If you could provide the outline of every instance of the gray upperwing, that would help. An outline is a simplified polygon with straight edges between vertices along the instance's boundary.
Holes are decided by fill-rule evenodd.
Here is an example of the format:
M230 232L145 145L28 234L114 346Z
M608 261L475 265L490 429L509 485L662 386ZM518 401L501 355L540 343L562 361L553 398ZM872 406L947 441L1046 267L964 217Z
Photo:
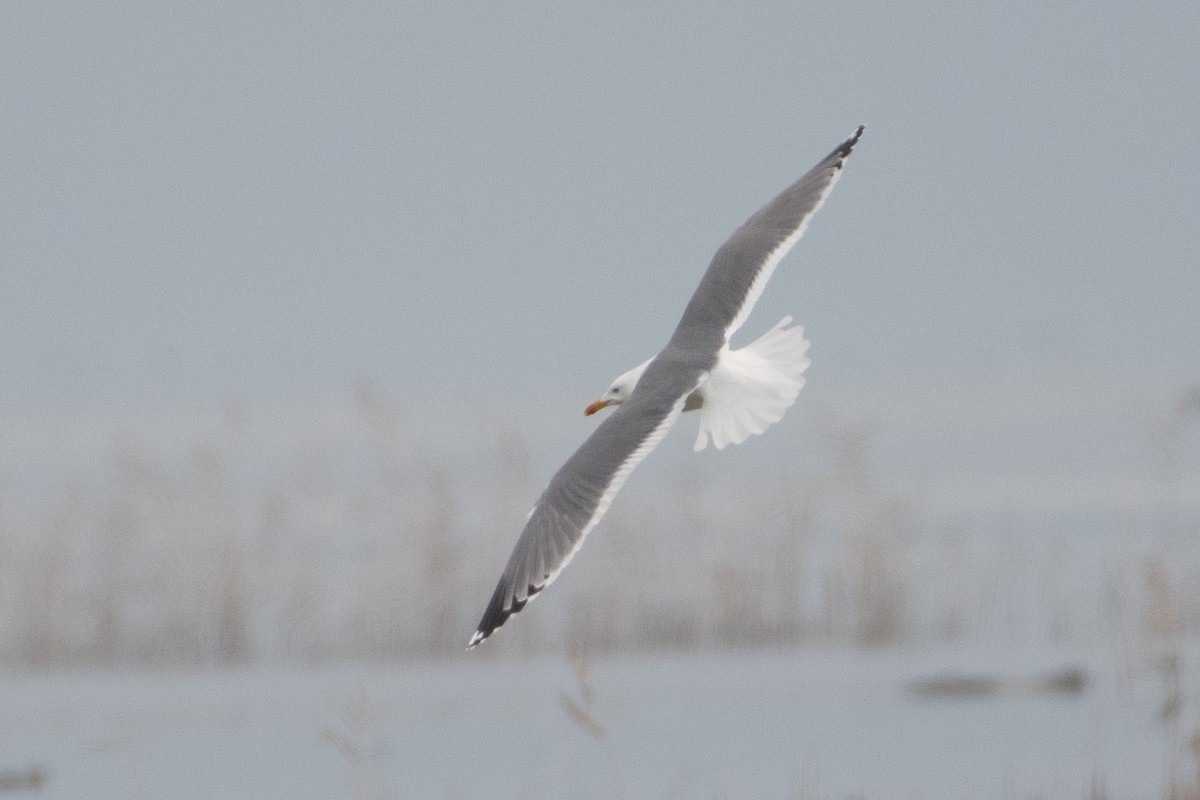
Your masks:
M657 445L681 411L685 399L697 384L703 371L692 366L668 362L659 357L647 370L633 394L600 425L556 473L532 510L468 649L483 641L556 577L578 549L587 533L595 526L632 469Z
M806 174L749 218L718 250L687 306L671 341L681 346L715 352L745 320L778 262L802 235L808 222L822 204L836 182L845 160L861 137L864 128L860 125L853 134Z

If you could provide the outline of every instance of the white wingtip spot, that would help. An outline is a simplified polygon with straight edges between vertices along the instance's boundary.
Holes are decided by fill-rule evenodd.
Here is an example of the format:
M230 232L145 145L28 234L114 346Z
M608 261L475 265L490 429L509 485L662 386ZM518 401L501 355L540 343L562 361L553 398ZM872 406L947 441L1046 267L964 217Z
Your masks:
M471 638L466 648L467 652L476 647L482 641L487 638L485 634L477 630Z

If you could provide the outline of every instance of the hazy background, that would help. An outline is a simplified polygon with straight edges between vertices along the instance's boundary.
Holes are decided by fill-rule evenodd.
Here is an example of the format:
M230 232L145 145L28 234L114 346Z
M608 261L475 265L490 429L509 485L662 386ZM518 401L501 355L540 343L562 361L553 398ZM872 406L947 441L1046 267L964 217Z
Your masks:
M1146 415L1174 407L1200 366L1200 224L1200 150L1197 146L1200 9L1192 2L1007 5L776 2L752 9L694 4L615 5L589 10L561 4L302 4L213 7L10 3L0 13L0 82L5 116L0 182L0 406L7 421L5 470L13 485L70 468L129 432L143 440L239 402L278 424L281 410L369 386L398 399L409 422L432 437L432 451L472 457L467 421L549 443L534 452L538 483L591 426L576 409L664 342L713 251L736 225L863 122L868 132L835 196L773 282L745 332L752 337L786 313L808 326L814 363L798 415L829 406L873 427L898 475L922 470L1050 472L1134 472ZM814 450L793 420L755 446L798 459ZM952 406L970 429L993 425L985 448L944 430ZM922 427L921 440L889 448L893 424ZM1092 426L1065 441L1059 422Z
M868 130L833 198L776 276L745 329L746 341L789 313L805 324L813 343L809 385L786 423L731 453L690 458L691 419L630 488L701 468L760 475L829 463L820 431L861 442L877 469L933 507L1137 512L1163 500L1200 510L1200 465L1189 432L1200 367L1200 151L1191 132L1200 127L1200 9L1194 2L994 4L848 2L835 4L626 4L586 10L570 4L300 4L215 7L10 3L0 13L0 84L5 118L0 174L0 456L11 513L110 478L121 447L174 470L199 446L230 445L231 488L260 493L301 458L318 465L360 434L393 458L455 472L492 470L519 445L526 483L509 487L522 514L556 465L595 425L578 412L616 376L665 342L713 251L742 220L862 123ZM503 560L520 519L467 531L480 561Z
M1087 696L1080 775L1121 775L1144 797L1190 775L1189 736L1199 730L1190 653L1200 630L1200 119L1200 4L1156 3L518 4L2 4L0 37L0 662L17 673L49 667L453 661L462 681L386 673L372 691L434 692L443 706L395 716L418 730L380 737L428 741L428 720L474 764L464 732L538 753L548 719L542 682L565 653L730 652L761 646L863 653L807 666L813 681L877 668L880 652L1004 652L1016 673L1077 655L1103 690ZM829 202L764 292L742 342L791 313L813 339L808 384L792 412L767 435L721 453L690 454L696 423L688 417L637 473L562 580L466 662L461 652L540 487L596 423L580 412L611 380L665 343L715 248L750 214L862 124L867 130ZM861 793L862 707L829 712L854 725L823 762L835 794ZM1039 772L1008 783L1021 752L995 749L997 793L1082 792L1088 784ZM523 688L537 700L480 714L461 686L501 699L525 673L486 666L531 653L542 660ZM871 796L958 791L915 752L903 769L931 769L920 784L882 778ZM135 747L172 797L184 741L161 763ZM430 759L429 791L453 795L454 779L458 763ZM517 760L499 796L524 796L538 765ZM612 691L672 684L634 668L609 680ZM928 723L898 704L898 738L918 743ZM68 681L73 700L55 726L105 691ZM72 764L88 790L97 771L69 748L49 765ZM704 726L681 722L679 730L623 740L630 751ZM1145 747L1164 759L1158 786L1128 765L1146 763ZM61 691L7 683L10 704ZM148 749L162 732L138 719L126 735ZM321 752L346 751L309 730L297 736ZM710 787L728 781L715 740ZM22 742L22 730L0 726L0 742ZM753 674L735 663L716 685ZM1029 720L1005 727L1019 748ZM111 796L148 795L135 781ZM602 770L593 794L613 793Z
M0 390L8 404L150 391L213 395L250 389L313 390L364 378L422 397L522 400L568 384L590 394L664 340L713 251L736 225L863 122L868 130L846 180L762 301L757 329L790 312L807 325L814 340L814 376L943 368L986 371L1040 361L1194 365L1200 363L1199 158L1197 149L1200 7L1185 1L1144 4L771 3L753 10L709 4L619 4L586 10L567 4L302 4L165 8L159 4L5 4L0 27L0 84L5 112L2 160Z

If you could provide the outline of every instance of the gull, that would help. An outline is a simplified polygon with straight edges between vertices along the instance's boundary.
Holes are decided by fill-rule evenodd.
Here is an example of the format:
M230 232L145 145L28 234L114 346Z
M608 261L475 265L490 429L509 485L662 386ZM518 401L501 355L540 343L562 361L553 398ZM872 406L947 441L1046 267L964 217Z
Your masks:
M614 405L616 409L560 468L534 506L467 649L475 648L556 578L595 527L634 468L656 447L683 411L699 410L699 433L693 449L704 449L710 439L717 449L739 443L779 421L803 387L808 345L802 330L788 316L754 342L737 350L729 348L729 337L744 323L777 265L799 239L837 182L845 161L865 130L862 126L807 173L749 218L717 251L666 346L652 358L619 376L601 397L584 409L587 416Z

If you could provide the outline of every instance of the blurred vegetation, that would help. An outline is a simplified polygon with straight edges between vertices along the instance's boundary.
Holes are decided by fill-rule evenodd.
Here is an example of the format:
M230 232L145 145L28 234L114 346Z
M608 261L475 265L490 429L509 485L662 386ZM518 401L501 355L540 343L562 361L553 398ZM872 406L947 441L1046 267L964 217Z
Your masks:
M489 594L544 473L523 438L501 425L473 438L478 457L468 468L434 456L439 451L403 405L375 387L361 384L346 406L281 442L256 438L244 406L231 401L216 426L186 433L171 450L152 452L135 433L114 442L105 463L63 476L29 497L0 492L0 662L11 667L124 664L221 664L425 659L459 654ZM482 650L506 653L582 648L589 652L814 645L877 646L962 641L1043 641L1057 644L1108 638L1130 661L1200 630L1200 553L1194 519L1175 512L1129 537L1030 537L999 517L990 528L923 515L919 495L887 485L872 465L872 428L828 419L821 426L819 466L748 483L691 471L664 486L629 486L586 545L589 555ZM1176 506L1197 404L1193 390L1144 423L1165 498ZM247 461L266 465L248 476Z

